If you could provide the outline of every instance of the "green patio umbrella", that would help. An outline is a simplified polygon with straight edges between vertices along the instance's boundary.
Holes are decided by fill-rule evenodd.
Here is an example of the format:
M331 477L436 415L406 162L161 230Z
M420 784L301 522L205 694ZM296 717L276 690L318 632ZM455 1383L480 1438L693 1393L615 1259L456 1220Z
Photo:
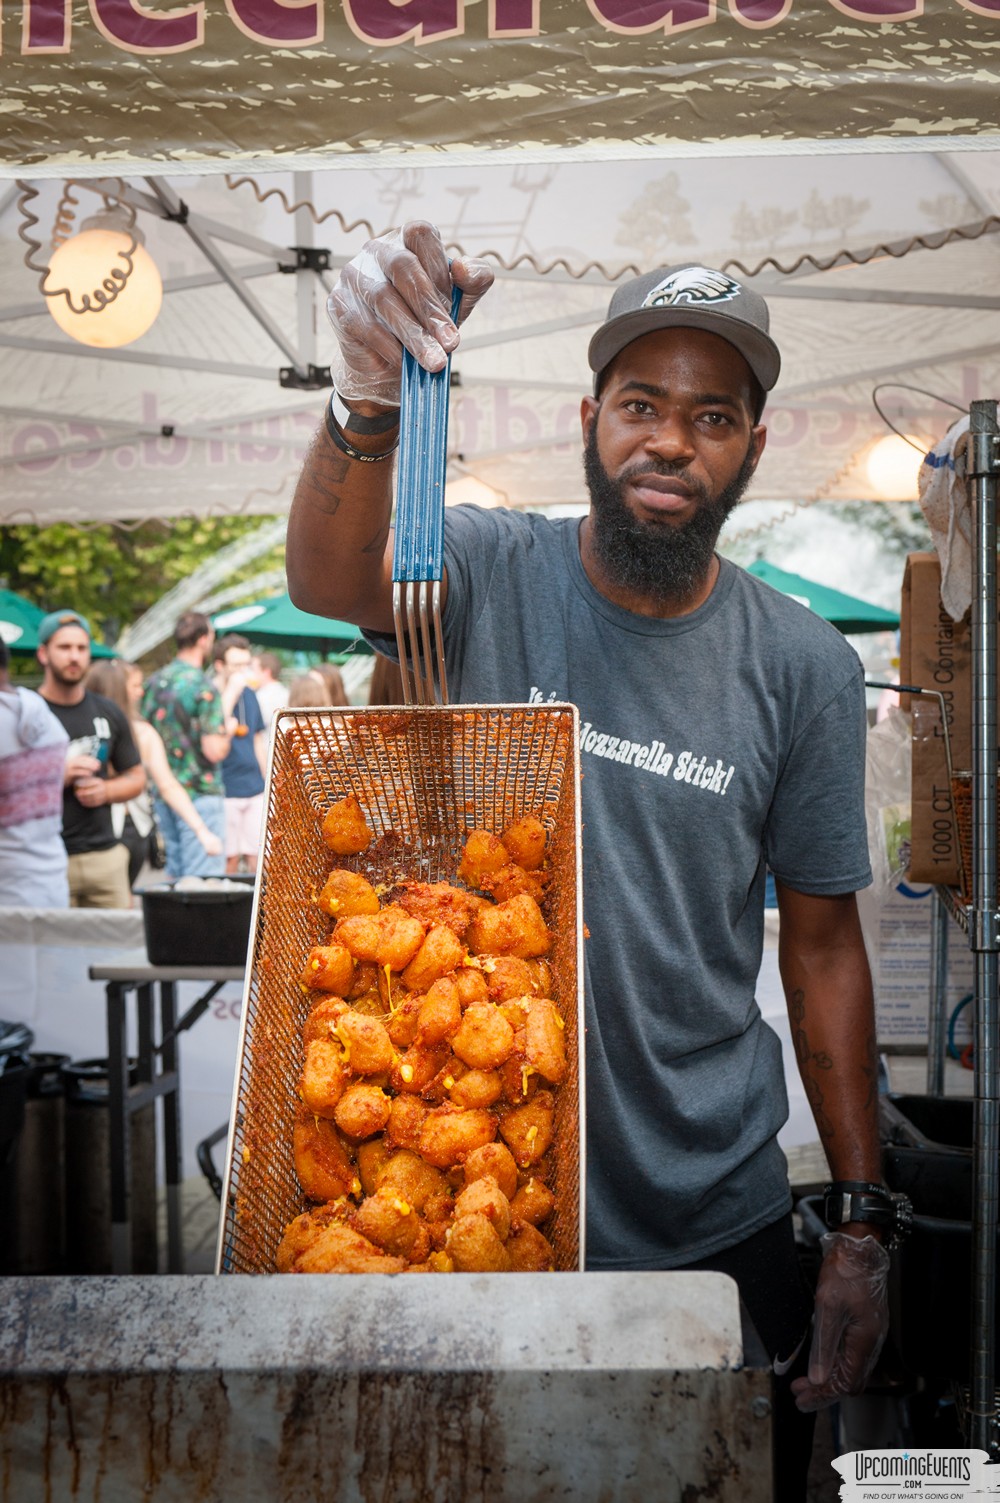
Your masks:
M286 593L222 612L214 617L213 624L217 633L234 632L243 635L254 644L302 651L331 652L372 652L357 626L304 612L295 607Z
M0 639L6 643L12 654L34 655L38 646L38 627L47 612L16 593L5 589L0 589ZM97 658L111 658L117 656L114 650L96 642L92 642L92 657Z
M0 591L0 637L12 652L34 652L37 647L37 627L46 614L43 610L14 592L5 589Z
M748 565L748 572L777 590L796 599L846 634L858 634L898 629L900 619L898 614L788 571L783 570L763 560L758 560Z

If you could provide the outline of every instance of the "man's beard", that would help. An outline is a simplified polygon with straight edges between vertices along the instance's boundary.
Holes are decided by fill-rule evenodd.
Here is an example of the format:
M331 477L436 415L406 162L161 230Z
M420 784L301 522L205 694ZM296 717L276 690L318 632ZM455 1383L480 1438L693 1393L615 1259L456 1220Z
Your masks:
M65 688L73 688L80 684L86 675L87 671L87 665L65 669L57 668L50 660L49 671L56 683Z
M592 502L590 539L596 558L610 582L627 591L667 603L686 600L704 583L722 526L746 490L755 469L751 446L735 478L714 499L686 473L686 467L650 458L613 479L598 456L596 422L591 427L584 454L584 471ZM697 509L689 521L680 526L641 521L628 510L623 495L631 478L649 473L683 480L697 501Z

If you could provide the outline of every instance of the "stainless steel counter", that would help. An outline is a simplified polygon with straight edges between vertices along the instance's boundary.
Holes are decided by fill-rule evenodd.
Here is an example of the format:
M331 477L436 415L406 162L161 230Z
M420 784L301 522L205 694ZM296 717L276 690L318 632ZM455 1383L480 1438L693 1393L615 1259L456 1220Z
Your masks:
M2 1503L69 1503L73 1500L241 1503L516 1503L654 1503L765 1503L771 1496L769 1370L744 1366L736 1285L722 1275L683 1273L533 1275L178 1277L8 1280L0 1329Z

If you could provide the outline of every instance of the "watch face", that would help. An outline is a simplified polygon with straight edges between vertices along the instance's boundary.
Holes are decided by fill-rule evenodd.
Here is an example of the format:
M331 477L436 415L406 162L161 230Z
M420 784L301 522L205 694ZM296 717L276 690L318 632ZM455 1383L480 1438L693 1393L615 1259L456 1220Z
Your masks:
M842 1212L843 1197L833 1192L824 1196L823 1207L823 1216L824 1222L828 1229L833 1230L843 1224Z

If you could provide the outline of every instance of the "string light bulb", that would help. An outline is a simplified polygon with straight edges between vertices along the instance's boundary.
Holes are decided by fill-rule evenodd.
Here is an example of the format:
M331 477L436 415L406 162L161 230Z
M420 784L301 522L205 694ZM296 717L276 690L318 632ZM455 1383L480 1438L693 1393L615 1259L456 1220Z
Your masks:
M877 440L868 453L865 464L867 478L877 499L889 501L905 501L918 499L918 477L923 457L930 447L929 443L918 435L902 435L890 433Z
M80 231L60 244L51 257L46 289L46 304L57 325L74 340L95 348L118 348L134 342L151 327L162 307L162 279L144 244L142 232L113 207L83 221Z

